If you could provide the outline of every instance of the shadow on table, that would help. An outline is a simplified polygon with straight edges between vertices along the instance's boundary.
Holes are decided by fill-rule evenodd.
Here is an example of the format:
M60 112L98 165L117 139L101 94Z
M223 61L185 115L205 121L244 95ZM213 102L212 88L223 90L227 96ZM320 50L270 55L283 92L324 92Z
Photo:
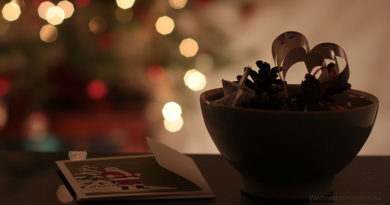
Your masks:
M241 196L240 205L314 205L317 203L306 200L281 200L269 199L251 196L243 192L241 192Z
M242 192L241 193L240 205L334 205L338 204L339 205L343 204L348 205L383 205L388 204L381 197L373 195L349 195L337 194L333 193L329 195L319 196L314 195L305 200L275 200L262 198L251 196Z

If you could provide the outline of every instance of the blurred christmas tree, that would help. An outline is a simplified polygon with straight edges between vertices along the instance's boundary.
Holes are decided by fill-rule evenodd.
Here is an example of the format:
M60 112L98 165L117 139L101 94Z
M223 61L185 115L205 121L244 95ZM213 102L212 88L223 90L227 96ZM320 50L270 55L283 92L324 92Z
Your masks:
M114 145L114 150L127 151L145 151L144 138L148 133L146 116L161 115L162 109L165 120L164 125L171 131L179 131L182 125L181 108L176 102L168 103L169 99L174 99L175 93L185 94L189 89L184 90L185 85L195 92L204 89L206 81L205 73L229 63L224 52L225 37L219 30L209 23L209 18L201 13L214 2L210 0L194 0L144 1L126 0L106 1L102 0L46 1L38 0L30 1L16 0L3 3L0 25L0 97L2 106L0 110L1 143L19 139L23 136L34 143L39 143L48 136L69 143L71 147L86 147L79 143L81 138L85 139L90 150L94 143L99 148L102 144L107 145L107 136ZM45 120L36 120L45 124L29 123L31 118L38 115ZM158 102L157 107L146 106L151 101ZM184 69L185 76L177 76L176 72Z

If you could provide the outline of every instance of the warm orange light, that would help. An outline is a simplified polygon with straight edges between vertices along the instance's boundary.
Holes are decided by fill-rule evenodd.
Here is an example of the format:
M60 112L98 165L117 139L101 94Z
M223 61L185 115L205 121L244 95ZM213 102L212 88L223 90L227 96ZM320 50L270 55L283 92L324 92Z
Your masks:
M186 57L191 57L195 56L199 49L197 41L191 38L187 38L183 40L180 45L179 48L181 54Z
M55 6L54 4L49 1L45 1L41 3L40 4L38 8L38 14L40 17L41 18L45 20L46 20L46 14L49 9L50 8Z
M203 89L205 87L206 83L206 78L202 73L195 69L190 69L192 70L188 70L185 75L184 78L185 85L189 88L194 91L199 91Z
M163 17L159 17L155 24L155 25L157 32L163 35L165 35L170 34L173 30L175 26L173 19L167 16L161 16Z
M179 119L181 117L182 111L181 106L175 102L169 102L165 104L162 110L162 114L163 114L165 120L171 121L175 121Z
M66 0L62 0L64 1L60 1L57 5L59 7L63 9L65 16L65 18L69 18L73 15L74 11L74 7L72 3Z
M116 3L119 8L124 9L128 9L132 7L134 5L135 1L136 0L116 0Z
M2 10L2 14L4 19L11 22L12 21L14 21L18 19L21 13L21 9L20 9L19 5L14 2L10 2L5 4Z
M184 8L187 2L187 0L169 0L169 3L172 8L176 9L180 9Z
M95 34L99 34L103 32L107 27L107 23L105 19L103 17L99 16L95 16L90 20L88 25L91 32Z
M53 42L57 39L58 35L58 32L56 27L50 24L49 24L42 26L42 27L39 34L41 40L47 43Z
M172 121L166 120L164 120L164 125L165 129L169 131L170 132L177 132L181 130L183 126L184 122L182 117L181 116L176 120Z
M46 13L46 19L48 22L49 23L53 25L58 25L62 23L65 18L65 13L63 9L57 6L53 6L48 9Z

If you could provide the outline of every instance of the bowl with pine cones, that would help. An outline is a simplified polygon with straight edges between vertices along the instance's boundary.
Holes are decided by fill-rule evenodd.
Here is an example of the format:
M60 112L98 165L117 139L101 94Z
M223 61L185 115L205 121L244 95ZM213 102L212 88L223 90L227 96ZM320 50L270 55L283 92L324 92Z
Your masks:
M272 68L267 62L257 61L258 72L249 67L245 67L243 75L237 76L237 80L233 82L222 80L223 87L206 91L200 95L200 103L205 124L213 141L223 157L240 173L243 184L242 188L245 193L260 197L282 199L304 199L312 195L326 195L333 192L333 179L358 153L366 141L374 125L380 100L372 94L353 89L348 82L349 68L347 62L343 70L339 68L339 57L347 61L345 53L339 46L329 43L321 44L309 50L303 35L296 32L287 32L282 34L274 41L273 50L276 66ZM288 84L284 79L285 73L291 65L299 61L304 61L309 71L300 84ZM324 59L334 60L326 64ZM278 60L282 59L279 66Z

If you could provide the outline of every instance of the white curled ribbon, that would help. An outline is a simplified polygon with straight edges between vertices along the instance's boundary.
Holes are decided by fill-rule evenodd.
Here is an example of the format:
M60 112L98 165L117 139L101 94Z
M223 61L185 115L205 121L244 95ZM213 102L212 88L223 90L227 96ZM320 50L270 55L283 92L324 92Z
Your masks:
M333 69L337 74L336 78L332 84L334 85L348 82L349 74L349 67L346 54L343 48L336 44L332 43L323 43L319 44L310 50L308 42L305 36L298 32L293 31L289 31L281 34L275 39L272 45L272 53L276 66L282 67L282 74L284 79L286 75L291 66L298 62L304 62L306 66L308 73L311 73L313 69L317 66L326 66L325 59L329 59L335 62ZM318 78L320 82L325 82L331 79L331 76L326 74L325 72L322 72L320 77ZM337 57L342 58L345 62L345 67L340 71L339 67L339 63Z

